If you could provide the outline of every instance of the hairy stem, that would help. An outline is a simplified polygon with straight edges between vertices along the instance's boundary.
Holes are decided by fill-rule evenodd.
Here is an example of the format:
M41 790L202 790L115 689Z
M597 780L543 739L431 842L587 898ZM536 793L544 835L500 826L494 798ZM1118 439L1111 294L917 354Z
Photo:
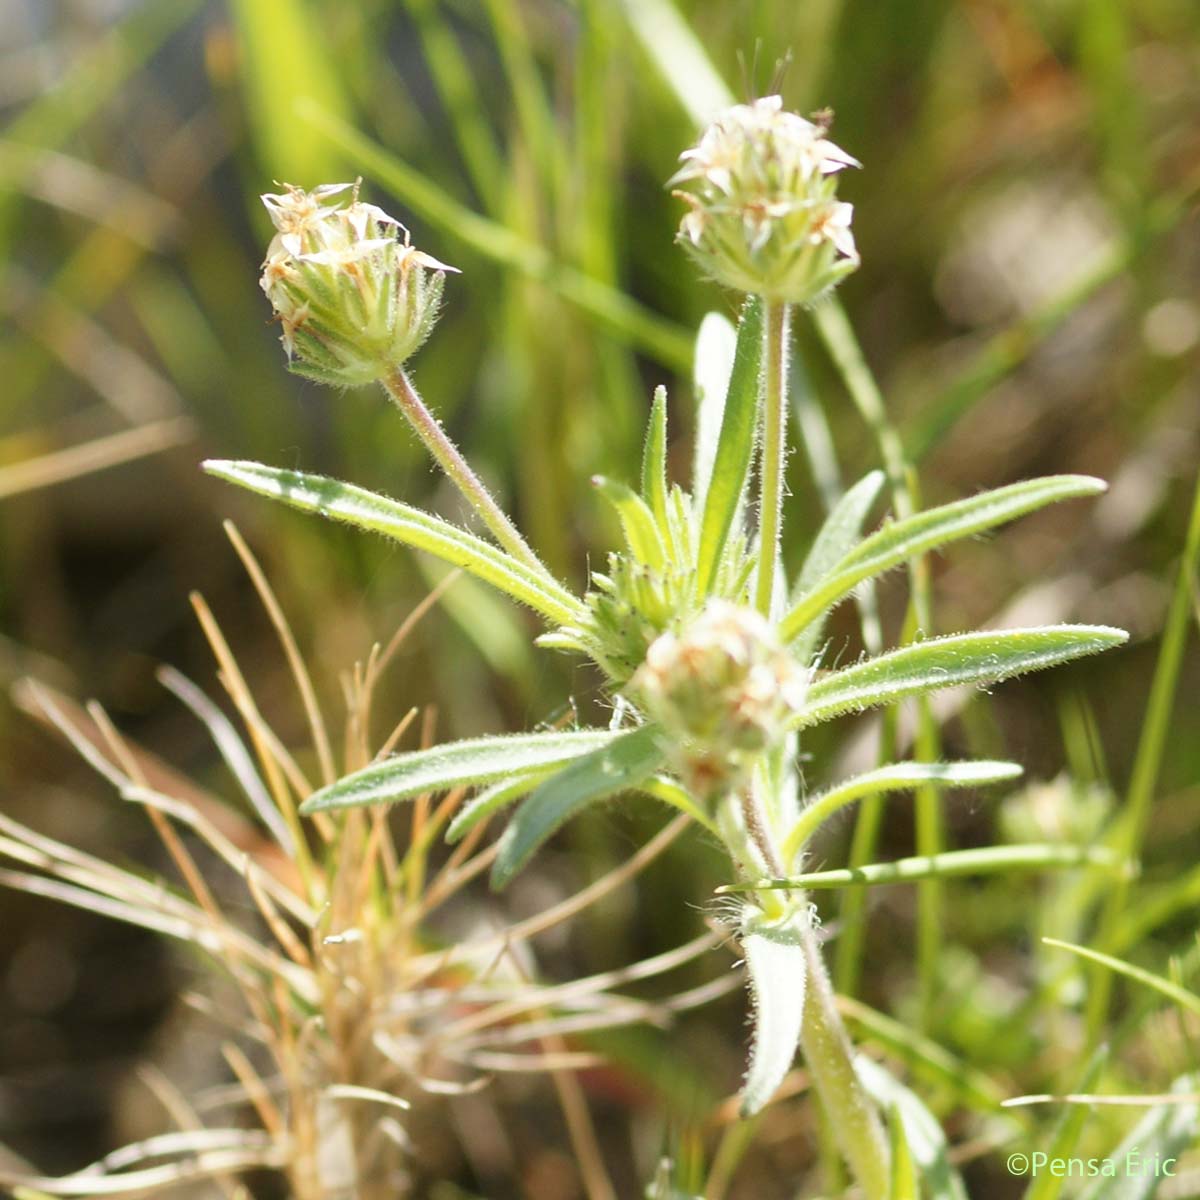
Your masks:
M806 920L797 923L808 971L800 1039L804 1057L839 1148L865 1196L883 1197L889 1194L890 1170L887 1137L874 1105L860 1082L853 1064L853 1049L840 1014L824 960L813 926ZM786 874L783 858L760 797L748 786L739 797L741 817L747 838L769 872L779 878ZM732 844L728 847L734 861L747 871L755 856ZM805 906L804 892L789 892L789 905L794 909ZM733 827L727 820L722 827L728 840Z
M389 397L401 411L425 446L505 550L543 576L552 578L548 570L533 551L449 438L438 421L425 405L403 369L396 367L381 382Z
M787 351L790 309L786 303L763 299L764 321L762 431L762 455L760 472L759 557L756 590L756 607L766 616L770 616L779 548L786 457L787 381Z

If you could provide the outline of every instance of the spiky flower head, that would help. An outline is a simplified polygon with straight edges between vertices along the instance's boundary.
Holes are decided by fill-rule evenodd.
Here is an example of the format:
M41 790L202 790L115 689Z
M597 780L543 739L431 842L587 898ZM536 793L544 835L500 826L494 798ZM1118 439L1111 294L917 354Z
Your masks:
M769 622L755 610L720 600L710 600L697 616L678 632L665 632L653 642L630 684L630 691L650 719L660 724L671 743L672 763L693 793L706 800L743 783L757 756L780 741L787 732L788 719L803 705L810 676L779 642Z
M705 272L723 285L780 302L806 304L816 300L857 267L859 259L851 229L852 205L836 199L837 174L846 167L861 165L827 138L828 121L811 121L784 110L778 94L729 108L717 116L694 147L680 155L684 165L668 183L686 185L675 192L688 206L677 237Z
M358 386L378 380L405 362L425 341L437 318L445 272L456 270L411 246L407 229L377 206L358 200L358 184L325 184L309 192L288 184L284 193L261 196L277 231L269 247L259 281L282 325L282 340L292 371L317 381L343 387Z

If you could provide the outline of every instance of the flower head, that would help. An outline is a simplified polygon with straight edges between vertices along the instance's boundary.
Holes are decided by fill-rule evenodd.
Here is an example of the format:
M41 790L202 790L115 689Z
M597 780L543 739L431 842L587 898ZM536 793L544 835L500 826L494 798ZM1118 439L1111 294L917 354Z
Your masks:
M788 718L803 706L810 674L781 646L771 626L757 611L721 600L712 600L679 633L668 632L655 639L629 687L650 718L660 724L671 741L674 764L693 793L705 798L739 785L756 757L785 736Z
M423 343L436 320L445 272L455 269L412 247L405 227L377 206L358 201L356 184L326 184L308 192L286 184L286 192L261 197L277 231L267 251L260 282L283 327L282 341L294 372L337 386L356 386L375 381L406 361ZM345 192L350 192L350 203L344 206Z
M682 167L668 183L685 185L674 193L688 205L677 239L712 277L724 285L786 303L811 303L857 267L859 260L851 230L852 206L836 199L837 173L859 163L827 138L827 123L810 121L782 109L781 97L773 95L723 111L707 128L696 145L681 155Z

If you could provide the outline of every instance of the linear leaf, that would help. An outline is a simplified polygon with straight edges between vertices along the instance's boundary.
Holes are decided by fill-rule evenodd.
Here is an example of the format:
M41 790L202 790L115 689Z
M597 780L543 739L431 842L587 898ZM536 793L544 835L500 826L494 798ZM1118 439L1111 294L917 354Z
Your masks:
M910 762L889 764L851 778L809 799L784 841L782 855L784 862L790 864L818 827L839 809L867 796L930 785L942 787L973 787L1013 779L1022 774L1022 768L1014 763L983 760L963 762Z
M667 397L666 388L660 385L655 391L643 457L641 489L643 499L650 509L660 530L666 530L668 526L667 493Z
M474 575L557 623L572 623L579 618L579 602L565 589L533 571L510 555L469 532L411 506L346 483L324 477L242 461L207 460L202 466L208 473L304 511L315 512L388 537L432 554Z
M589 754L612 741L615 735L606 730L584 730L489 737L466 740L394 756L352 774L310 795L300 810L306 814L326 809L389 802L413 797L422 793L491 782L497 778L551 768Z
M709 485L706 491L697 564L698 595L707 595L715 578L721 555L740 506L748 475L755 442L758 407L759 367L762 337L762 307L760 299L751 297L742 308L734 360L722 413L720 431Z
M855 1060L855 1070L867 1092L879 1103L902 1117L905 1140L913 1160L920 1169L921 1181L925 1186L929 1200L968 1200L965 1186L947 1158L948 1145L940 1124L916 1094L897 1080L884 1066L860 1054ZM915 1195L914 1190L900 1195ZM897 1127L893 1123L893 1136Z
M1069 1104L1060 1115L1045 1153L1048 1161L1064 1161L1072 1157L1080 1137L1093 1112L1088 1106ZM1057 1200L1063 1191L1065 1180L1063 1176L1048 1172L1034 1176L1023 1196L1023 1200ZM1108 1047L1102 1045L1094 1051L1084 1069L1079 1085L1075 1090L1078 1095L1093 1090L1109 1055Z
M696 403L692 489L692 496L696 514L702 513L716 458L725 403L737 345L737 331L728 319L720 313L713 312L706 315L701 322L696 341L693 381Z
M989 529L1053 502L1104 492L1105 482L1088 476L1062 475L1021 482L926 511L888 524L850 551L826 577L811 585L782 620L781 636L789 642L812 622L851 593L858 584L933 548Z
M658 741L658 730L653 726L644 726L630 732L610 737L609 743L588 754L540 785L523 803L502 836L491 877L493 888L502 889L521 870L538 847L564 823L590 804L627 789L638 787L662 766L663 754Z
M1123 860L1111 849L1100 846L1088 847L1058 843L1035 843L986 847L921 856L834 870L798 874L784 879L770 879L725 885L717 889L718 894L772 890L821 889L839 887L906 883L927 879L1089 866L1100 866L1116 871L1124 871Z
M806 702L794 721L801 729L849 712L892 702L904 697L953 686L997 681L1045 668L1122 644L1129 636L1124 631L1106 626L1062 625L1022 629L974 632L931 639L895 650L832 673L810 686Z
M592 480L593 485L615 508L621 521L624 534L629 549L639 561L653 568L661 568L665 561L665 548L653 514L645 501L628 486L601 476L595 476Z
M889 1139L891 1158L891 1169L889 1185L889 1200L921 1200L917 1174L910 1143L910 1135L906 1127L902 1111L893 1103L888 1114Z
M740 1095L740 1112L743 1117L753 1116L765 1107L790 1069L800 1037L807 980L807 965L799 922L810 920L806 911L791 913L781 920L770 922L760 919L749 920L741 939L752 1003L753 1039L750 1061Z
M545 771L521 775L514 779L504 779L480 792L460 808L447 828L446 841L453 844L459 841L480 823L529 793L547 777Z
M792 593L793 598L799 598L833 570L860 540L863 524L886 479L884 472L877 470L871 472L842 495L830 512L808 553ZM811 662L816 652L824 627L824 620L819 617L809 622L793 644L793 652L801 662Z

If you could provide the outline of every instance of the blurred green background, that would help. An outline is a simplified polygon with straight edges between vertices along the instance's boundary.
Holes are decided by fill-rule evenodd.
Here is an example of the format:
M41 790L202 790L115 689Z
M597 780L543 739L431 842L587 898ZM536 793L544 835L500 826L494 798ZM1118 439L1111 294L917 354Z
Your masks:
M1081 470L1115 483L1103 501L1045 513L934 563L938 631L1003 619L1080 619L1129 627L1130 648L973 702L947 729L948 751L1013 756L1045 783L1065 768L1099 797L1126 787L1184 538L1200 440L1200 230L1200 9L1187 0L635 0L5 0L0 28L0 676L6 688L30 673L78 699L96 696L130 736L206 782L220 780L202 731L154 679L168 661L217 695L213 663L187 602L193 588L208 598L276 728L300 738L304 725L270 632L220 524L231 516L262 558L333 712L341 673L387 636L438 577L412 554L256 501L200 474L202 457L250 458L332 474L458 517L461 511L383 398L371 390L338 395L289 376L256 276L270 230L259 192L363 176L364 194L409 224L415 244L463 270L448 280L443 321L414 364L416 383L552 565L579 584L615 536L588 483L596 471L632 479L653 386L666 382L672 396L672 456L681 479L690 460L690 346L705 311L735 312L734 299L697 280L672 239L680 208L662 184L727 85L743 99L778 86L792 109L834 109L834 139L865 164L843 180L864 265L840 290L930 504L1039 473ZM181 980L165 951L148 938L6 891L0 936L0 1141L49 1170L77 1166L124 1136L131 1069L157 1035ZM597 680L561 657L530 650L524 617L461 582L423 625L387 681L380 726L412 704L435 704L442 735L524 727L594 705ZM1070 1057L1050 1024L1003 1025L1019 1007L1038 891L1002 883L957 888L947 938L947 992L931 1034L1014 1090L1052 1088ZM5 812L124 862L155 855L148 833L37 724L8 701L0 709L0 784ZM797 332L806 444L790 461L792 565L821 521L824 498L877 464L876 447L807 321ZM1200 666L1192 626L1146 850L1148 886L1192 868L1200 843ZM689 937L714 880L683 853L640 893L641 914L588 917L565 969L590 971ZM911 990L911 895L887 888L873 911L862 996L901 1017ZM726 1047L663 1098L642 1078L626 1121L658 1129L690 1090L718 1096L736 1084L742 1028L735 997L697 1020L697 1045L723 1024ZM622 857L655 819L605 814L574 837L589 877ZM867 753L852 726L806 748L813 782L834 778ZM952 841L965 847L997 837L991 801L949 807ZM1147 941L1148 964L1190 943L1196 924L1184 911ZM1124 1083L1159 1089L1174 1070L1148 1041ZM766 1197L792 1149L771 1144L752 1177ZM1083 811L1068 789L1046 789L1025 815ZM890 853L911 848L908 808L896 804L885 831ZM880 597L891 637L904 614L900 577ZM858 653L850 614L842 614L834 652Z

